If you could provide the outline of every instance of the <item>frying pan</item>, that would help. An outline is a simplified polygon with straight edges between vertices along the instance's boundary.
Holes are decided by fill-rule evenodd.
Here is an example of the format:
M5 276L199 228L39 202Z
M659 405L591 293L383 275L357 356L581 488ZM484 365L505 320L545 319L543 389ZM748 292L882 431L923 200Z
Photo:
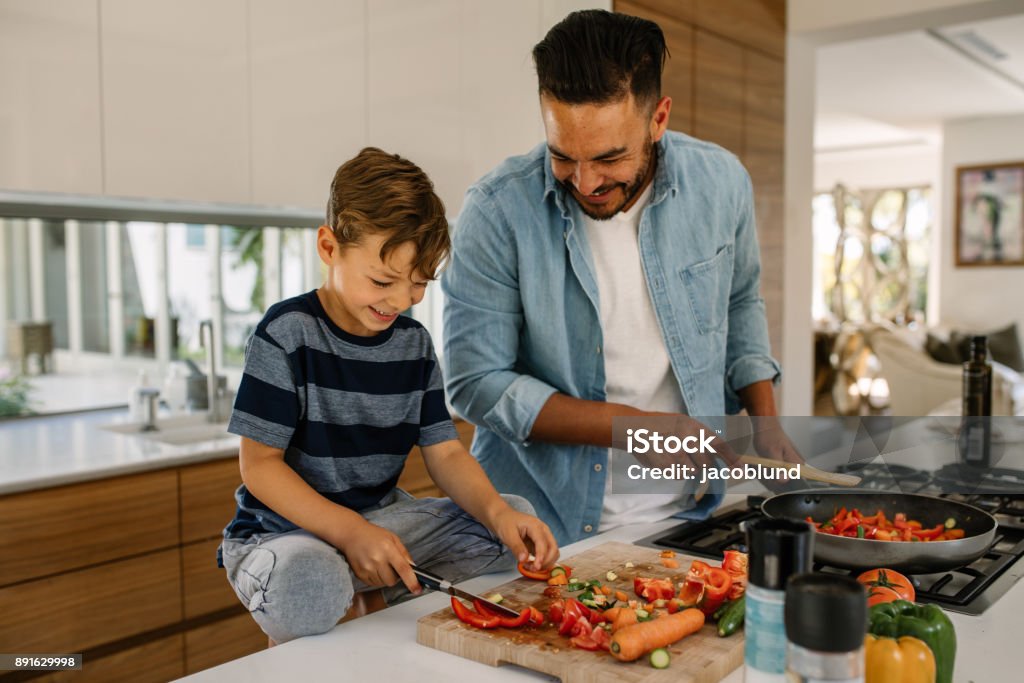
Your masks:
M899 512L905 513L907 518L920 521L925 528L933 527L949 518L956 520L957 527L964 529L966 537L956 540L925 542L891 542L835 536L822 533L814 533L814 557L816 561L852 569L865 569L883 567L906 573L932 573L965 566L985 554L993 542L997 525L996 520L986 512L966 504L926 495L838 490L833 488L809 490L779 494L765 500L760 509L767 517L805 520L808 516L818 522L828 521L842 506L848 509L857 508L869 515L881 508L890 520Z

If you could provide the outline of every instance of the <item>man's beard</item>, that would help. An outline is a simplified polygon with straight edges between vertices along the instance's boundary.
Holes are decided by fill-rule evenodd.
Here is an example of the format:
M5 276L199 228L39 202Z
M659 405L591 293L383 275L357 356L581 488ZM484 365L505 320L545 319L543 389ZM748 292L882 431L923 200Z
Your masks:
M644 184L654 160L654 143L649 137L644 146L642 163L636 176L629 183L619 183L598 188L599 192L613 189L617 187L623 190L624 199L614 205L590 205L581 200L578 189L573 185L570 178L560 181L564 188L576 201L585 215L595 220L608 220L618 213L638 195L644 188Z

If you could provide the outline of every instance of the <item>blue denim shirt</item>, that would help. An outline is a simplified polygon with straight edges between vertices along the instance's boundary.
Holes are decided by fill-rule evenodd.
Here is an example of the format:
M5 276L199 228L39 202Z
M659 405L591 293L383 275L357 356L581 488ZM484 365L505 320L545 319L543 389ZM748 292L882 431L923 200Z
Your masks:
M457 412L477 426L472 451L499 490L528 498L562 545L597 532L602 508L608 455L606 448L527 441L535 420L547 399L556 392L588 400L605 401L605 378L598 288L580 208L553 177L547 145L541 144L525 155L510 158L470 188L456 226L452 258L441 279L445 295L443 360L449 397ZM759 293L760 268L750 177L736 157L721 147L668 131L657 145L658 159L650 201L641 214L638 239L643 269L671 364L691 416L719 416L740 411L737 390L760 380L778 380L780 369L770 355L763 301ZM721 499L721 490L712 492L693 513L706 516Z

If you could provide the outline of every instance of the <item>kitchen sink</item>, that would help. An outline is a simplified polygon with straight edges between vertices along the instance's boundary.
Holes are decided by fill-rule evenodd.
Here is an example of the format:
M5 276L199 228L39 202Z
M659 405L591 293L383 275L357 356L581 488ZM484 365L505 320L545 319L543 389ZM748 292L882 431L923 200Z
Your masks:
M136 422L112 424L103 426L105 430L172 445L189 445L228 437L226 422L209 423L205 411L192 414L161 419L157 419L157 429L153 431L142 431L142 423Z

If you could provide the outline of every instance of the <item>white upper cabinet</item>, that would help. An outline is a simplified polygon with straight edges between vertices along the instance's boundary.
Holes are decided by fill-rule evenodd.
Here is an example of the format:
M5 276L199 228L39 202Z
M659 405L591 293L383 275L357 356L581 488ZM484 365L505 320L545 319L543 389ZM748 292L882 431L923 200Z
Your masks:
M454 213L466 188L467 168L462 147L462 127L467 123L462 116L460 94L460 0L378 0L368 4L368 75L369 117L368 144L402 155L420 166L431 178L450 216Z
M98 194L102 191L99 77L98 3L82 0L48 0L44 2L26 2L22 0L0 0L0 189Z
M249 83L247 44L247 5L245 0L174 0L101 0L101 18L106 195L246 203L252 201L250 160Z
M326 204L330 183L337 167L367 144L366 96L366 13L364 0L300 0L284 3L277 0L250 0L250 29L252 157L254 203L269 205L290 205L320 209Z

